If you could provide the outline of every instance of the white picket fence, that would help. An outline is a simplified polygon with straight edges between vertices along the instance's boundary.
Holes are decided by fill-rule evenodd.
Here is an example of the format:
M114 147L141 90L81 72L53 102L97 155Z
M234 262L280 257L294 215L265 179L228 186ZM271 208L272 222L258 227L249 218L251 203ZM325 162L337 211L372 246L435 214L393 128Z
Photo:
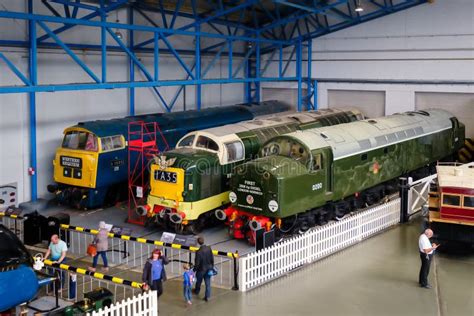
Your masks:
M157 296L155 291L148 291L131 298L126 299L128 300L123 300L110 306L111 307L106 307L98 311L94 311L92 314L88 313L87 316L153 316L158 315L158 303Z
M398 198L387 203L356 214L337 222L314 228L302 235L296 236L270 247L240 258L239 263L239 282L241 292L257 287L305 264L311 263L352 245L398 223L400 218L400 199Z

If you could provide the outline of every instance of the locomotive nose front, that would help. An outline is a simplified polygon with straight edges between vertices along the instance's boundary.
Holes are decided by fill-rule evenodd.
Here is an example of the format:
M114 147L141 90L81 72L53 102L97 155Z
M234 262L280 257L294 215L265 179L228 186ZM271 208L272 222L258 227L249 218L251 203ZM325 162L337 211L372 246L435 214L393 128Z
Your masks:
M163 168L158 164L153 164L151 167L151 186L151 191L148 200L148 204L153 206L149 208L149 217L159 213L163 217L165 213L175 213L170 210L176 210L181 202L183 202L183 194L185 191L184 184L185 170L178 167L169 167ZM169 218L175 223L181 223L184 218L181 213Z
M256 214L264 214L269 215L278 211L278 179L272 171L272 165L269 158L262 158L236 167L232 179L232 190L228 196L233 205L239 209L249 211Z
M59 148L56 153L53 163L54 171L54 178L55 182L64 184L89 188L95 187L97 166L97 157L96 153L82 152L61 148Z
M232 190L229 195L229 197L234 207L241 210L250 212L256 215L262 215L272 217L281 217L283 199L286 191L285 180L291 177L296 176L304 172L305 167L291 159L280 156L271 156L257 159L237 167L232 178Z

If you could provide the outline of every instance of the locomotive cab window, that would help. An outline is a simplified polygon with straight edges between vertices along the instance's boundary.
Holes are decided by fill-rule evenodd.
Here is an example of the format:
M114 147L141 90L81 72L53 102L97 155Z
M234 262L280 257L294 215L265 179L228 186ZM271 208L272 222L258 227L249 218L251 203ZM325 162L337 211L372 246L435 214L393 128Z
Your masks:
M70 131L72 132L67 132L63 139L62 148L73 149L83 150L90 151L98 151L98 145L97 138L94 134L86 132Z
M122 149L125 147L123 137L120 135L116 135L114 136L106 137L102 137L101 139L102 151L108 151Z
M313 159L311 169L312 171L316 171L321 170L323 166L322 165L322 156L321 154L317 154L313 156Z
M225 144L227 151L227 161L228 163L236 161L241 160L244 158L244 148L242 143L238 141L227 143Z
M217 143L208 137L204 136L200 135L202 136L199 136L196 142L196 147L208 149L214 151L218 151L219 149Z
M443 206L454 206L459 207L460 205L461 197L458 195L447 194L443 194L442 203Z
M191 147L193 145L195 137L195 135L189 135L180 141L176 147Z

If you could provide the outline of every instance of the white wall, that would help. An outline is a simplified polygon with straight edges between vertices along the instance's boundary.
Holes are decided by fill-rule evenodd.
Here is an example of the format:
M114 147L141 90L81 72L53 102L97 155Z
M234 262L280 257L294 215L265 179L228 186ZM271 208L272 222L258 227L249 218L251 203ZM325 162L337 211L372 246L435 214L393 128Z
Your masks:
M38 191L39 197L49 197L45 186L52 182L52 163L55 149L60 145L63 129L80 121L128 116L129 106L128 89L116 89L114 90L102 90L44 93L37 93L37 157ZM30 164L29 135L29 106L27 94L0 94L0 185L16 182L18 186L19 202L30 200L30 178L27 173ZM91 78L67 55L61 50L40 50L38 54L38 80L40 84L91 82ZM202 107L234 104L243 102L243 84L221 85L203 86L202 99ZM136 89L135 107L138 114L164 111L155 93L149 88ZM107 59L108 70L107 75L109 81L126 81L128 77L128 60L124 54L111 52ZM60 38L66 42L98 44L101 32L80 26L60 34ZM0 19L0 40L27 40L26 22ZM161 53L160 58L160 80L185 79L185 72L174 57ZM28 54L24 49L0 47L1 51L21 70L27 74ZM100 52L74 51L100 78L101 74ZM13 75L4 63L0 60L0 85L5 86L22 84L20 80ZM227 65L226 58L221 58L212 69L206 78L218 78L227 76ZM25 1L0 0L0 9L25 12ZM193 87L188 87L186 93L186 109L195 109L195 91ZM165 99L170 102L178 87L163 87L159 89ZM142 53L139 57L150 73L153 73L153 57ZM180 48L194 47L191 38L171 41ZM178 99L173 111L183 110L183 94ZM117 15L121 23L127 22L126 13L123 9ZM194 61L193 56L182 56L190 69ZM211 57L202 57L203 70L210 61ZM202 46L212 45L216 41L203 39ZM117 18L116 12L108 16L109 21L115 22ZM137 68L136 80L146 80ZM37 12L42 13L44 8L38 1ZM44 33L38 26L38 36ZM109 37L108 44L116 45ZM122 31L125 42L127 33ZM58 25L49 25L53 30Z
M416 106L415 92L452 93L472 94L470 105L474 113L474 37L474 0L437 0L430 4L425 4L356 26L333 33L313 40L313 50L312 77L320 79L339 79L380 80L382 83L347 83L323 82L318 85L318 106L324 108L329 105L328 90L385 91L385 114L403 111L414 110ZM451 81L453 84L393 84L383 83L388 80L411 81ZM268 73L276 73L278 64L273 63ZM267 84L263 87L276 87L285 85L278 83ZM460 81L469 81L470 85L455 84ZM289 70L294 71L294 63L292 63ZM306 59L306 51L302 57ZM449 103L445 106L449 110Z

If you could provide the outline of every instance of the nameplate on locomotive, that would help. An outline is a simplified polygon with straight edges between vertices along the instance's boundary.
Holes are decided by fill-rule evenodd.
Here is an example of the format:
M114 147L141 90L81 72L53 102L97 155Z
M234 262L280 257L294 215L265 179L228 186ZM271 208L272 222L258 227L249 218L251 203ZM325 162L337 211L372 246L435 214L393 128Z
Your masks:
M65 167L78 168L82 168L82 159L80 158L71 157L67 156L60 156L60 162L61 166Z
M111 166L113 167L117 167L125 164L125 163L123 159L115 159L111 161Z
M175 172L171 172L159 170L155 170L154 177L155 180L160 181L172 183L176 183L177 181L177 175Z

